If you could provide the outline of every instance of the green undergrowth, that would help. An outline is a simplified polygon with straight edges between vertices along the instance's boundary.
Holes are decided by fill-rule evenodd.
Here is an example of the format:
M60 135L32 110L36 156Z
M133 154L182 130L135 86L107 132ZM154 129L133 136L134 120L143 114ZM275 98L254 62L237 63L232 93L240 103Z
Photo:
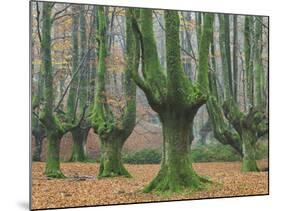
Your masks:
M232 147L228 145L224 145L217 142L213 143L202 145L198 145L192 148L191 157L194 162L224 162L241 161L241 157L239 155ZM122 157L123 163L130 164L158 164L161 162L161 158L162 154L160 149L145 149L130 153L123 153ZM256 156L257 160L265 159L268 158L268 145L267 141L259 141L257 144ZM83 163L100 163L100 157L99 155L94 158L88 156ZM67 162L66 160L61 162Z

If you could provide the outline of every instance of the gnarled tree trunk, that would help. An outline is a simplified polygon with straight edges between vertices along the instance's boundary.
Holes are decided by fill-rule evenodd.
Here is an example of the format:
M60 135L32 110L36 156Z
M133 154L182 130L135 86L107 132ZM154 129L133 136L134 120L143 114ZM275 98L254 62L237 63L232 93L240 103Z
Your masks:
M122 164L121 153L123 145L133 130L135 125L136 113L136 86L131 76L131 69L138 69L138 63L139 57L135 56L138 49L135 45L135 42L133 38L131 24L127 16L126 24L126 35L127 33L126 42L126 64L124 72L124 85L125 105L123 109L121 117L116 117L112 112L110 107L107 103L105 93L106 93L105 84L106 62L107 53L106 36L106 29L104 9L103 7L98 7L98 19L99 51L99 56L96 89L94 101L92 103L89 120L95 132L99 135L101 146L101 160L99 173L99 177L125 176L129 177L131 176ZM133 9L126 9L126 16L128 15L128 11Z
M124 176L126 176L130 177L129 173L125 168L122 162L122 153L121 155L123 144L124 144L124 140L118 139L118 137L111 139L101 140L101 146L102 154L100 163L99 176L100 177Z
M243 141L242 146L242 150L243 154L241 171L244 172L252 171L253 172L259 171L256 161L256 141L257 143L255 132L250 129L246 128L243 128L242 131L242 139Z
M152 9L141 9L141 28L135 19L133 25L134 33L140 44L142 56L142 69L143 79L136 71L132 74L134 79L137 84L145 93L149 103L153 110L158 113L162 124L163 136L163 153L162 157L161 168L157 175L145 189L146 193L154 190L162 192L164 191L179 192L186 188L196 189L204 187L204 183L209 181L198 176L193 169L190 157L190 148L193 137L192 130L193 120L199 108L206 102L208 93L208 56L211 39L213 23L213 15L206 14L204 18L204 25L200 40L199 61L197 84L193 84L185 74L183 70L180 58L179 25L180 21L177 11L165 11L166 47L166 52L167 70L165 74L159 63L153 30Z
M186 188L192 188L196 189L204 187L204 184L207 180L197 175L192 166L192 162L190 156L190 150L192 139L191 140L192 135L193 119L194 114L190 115L193 117L188 118L183 114L176 111L168 111L160 117L162 125L163 135L163 152L161 164L161 168L157 175L149 185L145 188L145 192L148 192L152 190L159 191L164 191L179 192Z
M64 174L61 172L60 167L60 144L63 134L59 132L51 131L53 132L49 132L47 136L48 141L47 150L46 165L44 174L48 177L55 178L65 178Z

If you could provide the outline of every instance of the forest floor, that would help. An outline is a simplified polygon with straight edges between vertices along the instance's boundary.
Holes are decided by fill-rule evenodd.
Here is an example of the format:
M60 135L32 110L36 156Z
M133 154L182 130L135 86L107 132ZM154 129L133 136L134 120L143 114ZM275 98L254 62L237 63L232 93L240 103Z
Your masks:
M256 173L240 173L240 162L223 162L201 163L195 163L194 168L199 175L208 177L215 182L206 189L194 192L186 192L179 194L172 194L142 193L142 189L150 182L157 173L160 167L159 165L125 165L128 170L134 178L126 178L122 177L117 178L97 179L96 176L98 172L99 165L95 163L61 163L62 172L69 178L65 179L48 179L42 174L46 163L40 162L34 162L32 165L32 209L55 208L66 207L101 205L144 202L189 199L236 196L255 195L268 194L268 172L264 171ZM260 168L265 170L268 166L266 159L258 162Z

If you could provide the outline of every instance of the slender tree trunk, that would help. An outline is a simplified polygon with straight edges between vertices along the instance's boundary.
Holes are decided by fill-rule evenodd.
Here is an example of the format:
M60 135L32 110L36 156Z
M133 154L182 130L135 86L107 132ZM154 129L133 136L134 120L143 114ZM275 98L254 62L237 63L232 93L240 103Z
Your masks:
M129 173L125 168L122 162L122 157L121 153L124 142L125 141L117 138L110 139L108 138L106 139L101 139L101 145L102 153L99 172L99 177L108 177L119 176L123 176L132 177Z
M207 180L198 176L194 170L193 171L192 162L190 156L190 150L192 139L191 140L192 134L193 118L187 118L174 111L169 111L160 118L162 123L163 133L163 153L162 157L161 168L158 174L150 184L145 188L145 192L150 192L151 190L162 191L166 191L179 192L186 188L203 188L204 184Z
M81 129L79 126L72 131L73 146L72 144L72 154L70 160L72 162L83 162L87 160L87 156L86 155L84 146L86 142L89 130L90 129Z

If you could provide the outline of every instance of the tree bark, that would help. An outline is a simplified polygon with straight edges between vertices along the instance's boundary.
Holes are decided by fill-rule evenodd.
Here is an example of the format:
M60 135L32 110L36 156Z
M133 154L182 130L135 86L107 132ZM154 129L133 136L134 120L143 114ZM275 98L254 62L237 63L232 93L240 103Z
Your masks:
M85 149L84 145L86 144L88 135L89 129L83 129L79 127L77 127L71 132L72 134L73 143L72 148L72 152L70 160L72 162L85 162L87 159L86 152L85 154Z
M107 104L106 99L105 77L106 71L107 44L105 39L106 25L105 16L103 7L98 7L98 25L99 59L98 65L95 98L92 102L89 121L94 130L99 136L102 148L102 159L100 165L100 170L99 177L126 176L131 176L122 164L121 156L122 146L134 129L136 116L136 85L131 76L131 69L138 70L139 53L138 55L139 48L135 45L135 41L132 33L131 20L128 16L129 10L134 11L131 9L126 10L126 35L127 33L126 42L126 65L124 71L124 95L126 104L122 110L122 114L120 117L116 117L112 111L109 104Z
M192 166L192 162L190 156L190 149L192 140L191 136L193 124L193 118L186 118L181 114L174 111L167 111L161 119L163 131L163 148L162 155L161 168L156 177L152 181L145 189L145 192L149 192L152 190L163 192L164 191L179 192L183 190L184 188L199 189L204 187L204 185L208 180L198 176L194 170Z
M242 131L242 138L243 142L242 146L243 154L242 164L241 171L244 172L255 172L259 171L256 161L256 137L254 132L248 129L244 128Z
M124 140L117 139L113 138L114 139L110 139L101 140L102 157L101 155L101 157L99 173L99 177L108 177L121 176L132 177L129 173L125 168L122 162L122 153L121 155L123 144L124 144Z
M57 132L53 131L54 132L49 132L47 136L48 142L47 148L47 152L46 165L44 174L48 177L55 178L65 178L64 174L61 172L60 167L60 144L62 136L62 135Z
M177 12L173 11L164 11L166 34L165 32L167 72L165 73L160 65L153 30L152 9L141 9L141 27L139 27L137 21L134 21L133 26L134 32L136 37L139 41L141 48L141 54L143 78L139 77L138 72L133 73L133 77L138 86L144 91L151 107L159 116L162 123L163 135L163 154L161 168L157 175L145 189L146 193L154 190L162 192L165 191L178 192L186 188L196 189L202 188L207 180L201 178L194 172L190 158L190 148L193 135L192 132L193 120L199 108L206 102L208 93L208 57L213 25L213 15L206 14L204 17L204 24L202 33L200 38L199 61L197 83L193 84L192 82L185 74L182 67L180 50L179 31L180 20Z

